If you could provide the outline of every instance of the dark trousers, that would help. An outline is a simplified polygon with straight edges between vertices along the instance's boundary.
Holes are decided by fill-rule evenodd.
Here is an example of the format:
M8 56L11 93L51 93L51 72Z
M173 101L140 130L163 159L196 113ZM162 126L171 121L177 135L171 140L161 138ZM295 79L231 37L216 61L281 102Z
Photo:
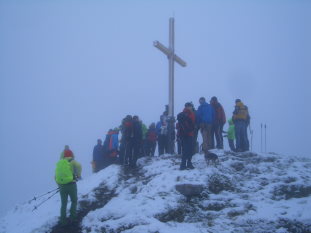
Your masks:
M210 124L205 123L201 123L201 127L200 125L201 131L203 142L203 148L204 153L207 153L209 149L213 149L212 140L212 125Z
M156 142L154 140L154 142L147 140L146 141L146 155L149 156L154 156L156 146Z
M94 161L95 165L94 172L97 172L103 169L104 167L105 169L105 163L104 159L100 160L96 160Z
M229 146L231 150L231 151L235 152L236 150L234 143L234 140L232 139L228 139Z
M182 157L181 168L185 168L190 166L192 165L191 161L194 149L193 148L194 144L194 140L192 136L185 136L181 138L182 150Z
M59 190L61 198L61 208L60 212L61 212L60 218L60 222L63 223L67 222L66 221L66 211L67 207L68 197L69 195L71 202L70 213L70 217L71 219L75 219L77 216L76 217L77 202L78 198L77 197L77 186L75 182L72 182L72 183L61 185L59 185Z
M181 155L182 153L181 139L178 137L177 140L177 151L178 155Z
M216 148L219 149L223 149L223 135L222 137L223 126L225 125L221 124L215 123L217 124L213 124L212 131L212 147L215 148L215 140L213 139L216 139Z
M128 140L126 143L125 150L125 158L124 163L125 165L132 164L133 162L133 154L134 144L132 140Z
M119 150L119 164L124 165L125 159L125 153L126 147L125 142L121 141L120 147Z
M248 148L247 130L247 125L246 121L240 120L235 122L235 127L236 145L236 150L240 152L243 152L249 149Z
M132 166L136 166L137 159L138 159L141 154L142 142L141 140L134 140L133 143L133 154L132 159L129 164Z
M159 155L161 155L165 153L168 153L168 136L166 135L161 135L161 133L158 137L158 149Z

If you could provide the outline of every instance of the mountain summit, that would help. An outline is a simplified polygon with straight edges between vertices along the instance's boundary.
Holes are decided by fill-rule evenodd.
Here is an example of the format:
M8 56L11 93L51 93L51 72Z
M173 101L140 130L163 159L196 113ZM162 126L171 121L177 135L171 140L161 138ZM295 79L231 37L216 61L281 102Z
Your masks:
M193 164L196 169L180 171L179 167L181 158L176 155L166 155L159 157L145 157L138 160L138 168L134 170L116 165L112 165L99 172L88 177L78 183L79 202L78 207L78 224L61 227L57 225L60 210L60 198L58 193L36 210L32 211L41 200L35 200L16 206L0 221L0 233L34 233L55 232L59 233L100 232L169 233L222 232L246 232L259 233L276 232L280 233L291 232L311 233L311 217L310 213L311 205L311 160L306 158L283 156L275 154L236 153L220 150L213 150L219 157L220 163L217 167L207 166L203 155L197 154L193 156Z

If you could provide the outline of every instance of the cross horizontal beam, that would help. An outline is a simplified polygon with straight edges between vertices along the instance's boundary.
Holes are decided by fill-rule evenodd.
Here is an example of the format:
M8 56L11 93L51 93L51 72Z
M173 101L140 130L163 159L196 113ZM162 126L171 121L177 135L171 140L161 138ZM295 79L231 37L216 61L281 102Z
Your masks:
M157 48L169 57L172 53L171 50L166 47L158 41L154 41L153 45ZM180 57L175 54L174 55L174 61L178 62L177 63L183 67L185 67L187 65L185 61L180 58Z

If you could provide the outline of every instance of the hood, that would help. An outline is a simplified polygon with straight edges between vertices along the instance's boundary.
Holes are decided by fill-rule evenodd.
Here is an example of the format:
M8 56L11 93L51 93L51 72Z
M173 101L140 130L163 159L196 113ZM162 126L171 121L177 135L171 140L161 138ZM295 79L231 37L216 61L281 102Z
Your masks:
M237 106L241 108L245 106L244 105L243 102L240 102L236 103L236 107Z

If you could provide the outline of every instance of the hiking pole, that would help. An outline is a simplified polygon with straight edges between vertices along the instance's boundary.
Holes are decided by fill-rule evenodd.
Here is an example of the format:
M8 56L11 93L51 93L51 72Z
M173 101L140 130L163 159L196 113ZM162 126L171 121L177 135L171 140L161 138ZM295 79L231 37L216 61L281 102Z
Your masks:
M262 144L262 138L263 134L262 136L262 130L263 124L261 122L261 154L263 152L262 149L263 151Z
M250 146L252 152L252 149L253 145L252 147L253 141L253 130L251 128L251 124L249 124L249 129L251 137L251 148Z
M55 191L60 189L58 188L60 187L57 188L52 190L47 192L47 193L37 196L36 196L27 203L32 203L30 202L35 201L40 198Z
M35 206L34 207L32 211L33 213L33 211L38 209L38 207L39 207L44 203L50 199L59 192L59 189L56 189L58 190L46 199L37 205Z
M265 131L265 153L267 153L267 149L266 136L266 127L267 129L266 125L267 124L264 125Z

